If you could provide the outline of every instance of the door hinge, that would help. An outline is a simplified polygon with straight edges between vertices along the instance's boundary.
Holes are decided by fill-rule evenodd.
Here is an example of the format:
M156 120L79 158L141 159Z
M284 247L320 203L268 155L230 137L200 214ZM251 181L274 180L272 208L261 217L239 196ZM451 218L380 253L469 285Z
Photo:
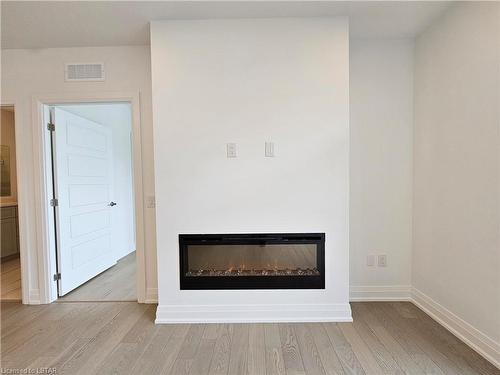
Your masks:
M58 206L58 199L50 199L50 206L54 207Z
M51 123L48 123L47 126L47 130L51 131L55 131L55 124Z
M53 277L54 281L61 280L61 273L57 273L53 275Z

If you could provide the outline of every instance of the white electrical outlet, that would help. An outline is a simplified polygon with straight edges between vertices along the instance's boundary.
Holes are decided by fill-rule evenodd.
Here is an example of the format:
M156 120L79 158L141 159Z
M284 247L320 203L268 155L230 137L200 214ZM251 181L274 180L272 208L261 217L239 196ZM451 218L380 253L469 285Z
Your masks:
M236 143L228 143L226 144L227 158L236 158L237 156Z
M273 157L275 156L274 151L274 142L265 142L265 157Z
M373 267L375 264L375 255L367 255L366 261L366 265L370 267Z
M381 267L387 267L387 255L383 254L382 255L378 255L378 266Z

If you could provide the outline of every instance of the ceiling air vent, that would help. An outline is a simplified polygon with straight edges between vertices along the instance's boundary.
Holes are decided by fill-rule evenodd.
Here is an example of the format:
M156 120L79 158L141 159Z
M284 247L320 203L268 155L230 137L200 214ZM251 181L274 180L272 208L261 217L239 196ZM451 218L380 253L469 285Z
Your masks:
M100 63L88 63L84 64L66 64L65 69L65 81L104 81L104 64Z

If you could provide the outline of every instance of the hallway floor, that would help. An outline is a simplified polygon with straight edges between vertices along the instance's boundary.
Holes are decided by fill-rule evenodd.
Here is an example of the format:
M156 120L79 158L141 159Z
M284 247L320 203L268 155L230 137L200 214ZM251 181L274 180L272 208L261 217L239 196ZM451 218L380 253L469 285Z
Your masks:
M132 252L118 261L116 265L103 272L79 287L59 299L60 302L76 301L81 302L120 301L137 301L136 286L136 263L135 252Z
M21 290L21 275L20 258L18 257L1 263L1 299L3 301L20 301L22 297Z

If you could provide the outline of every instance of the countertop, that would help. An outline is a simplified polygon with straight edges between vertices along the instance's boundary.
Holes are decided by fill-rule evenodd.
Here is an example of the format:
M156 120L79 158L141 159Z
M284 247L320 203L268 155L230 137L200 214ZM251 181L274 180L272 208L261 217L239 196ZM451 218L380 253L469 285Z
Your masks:
M18 202L0 202L0 208L7 207L11 207L19 205L16 203Z

